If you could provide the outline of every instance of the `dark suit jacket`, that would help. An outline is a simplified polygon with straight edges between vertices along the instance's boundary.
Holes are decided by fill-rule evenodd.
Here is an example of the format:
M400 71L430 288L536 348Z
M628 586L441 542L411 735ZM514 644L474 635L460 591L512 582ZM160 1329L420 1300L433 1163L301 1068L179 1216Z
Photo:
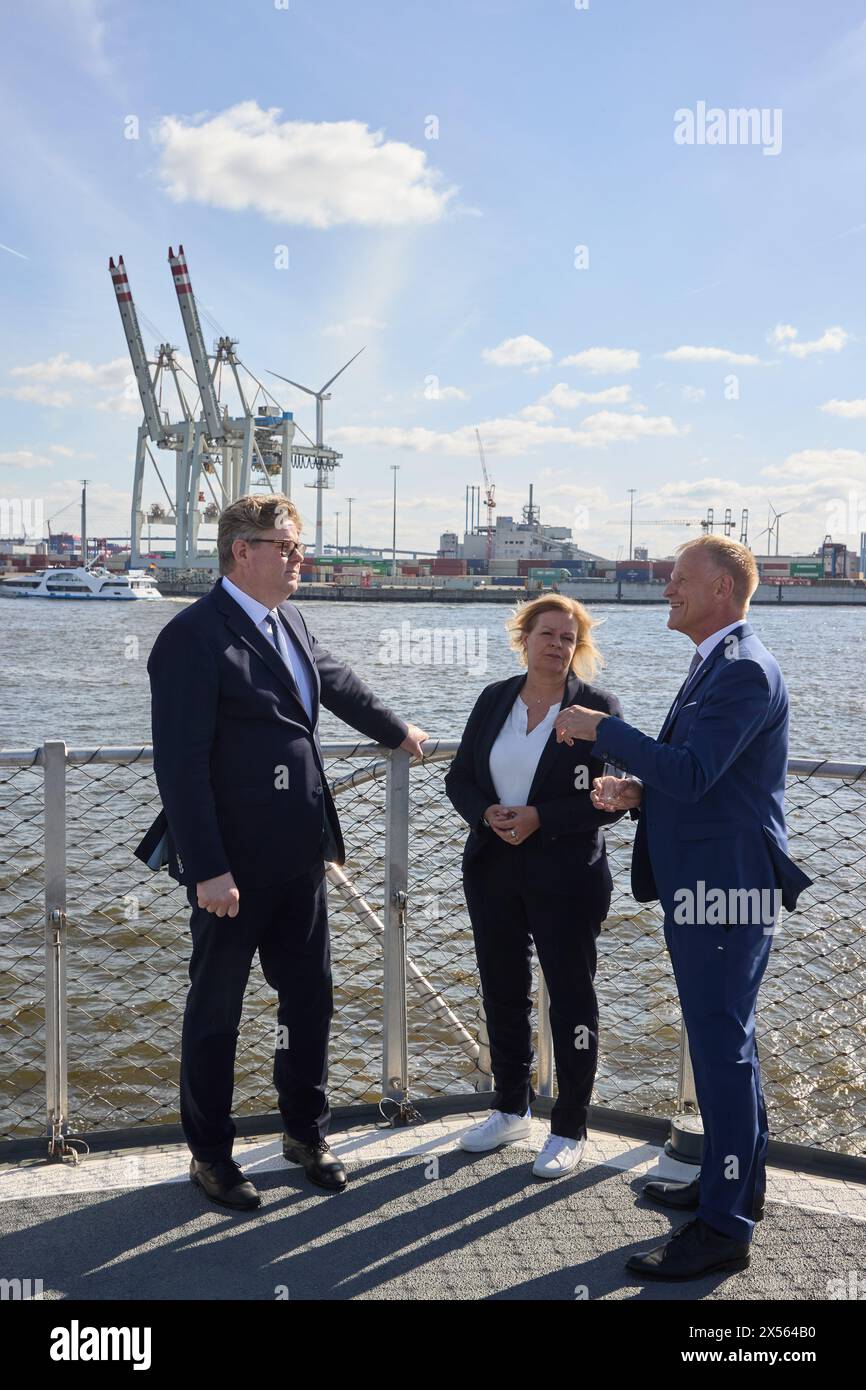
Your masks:
M463 873L489 862L493 866L504 855L522 854L524 880L533 891L573 894L585 888L588 915L596 911L602 919L606 914L612 887L601 828L618 820L622 813L601 813L592 805L590 794L593 778L602 774L603 764L588 742L558 743L553 730L542 752L526 802L538 810L540 828L516 849L502 843L482 822L485 809L499 800L490 776L489 759L491 748L527 678L523 673L485 687L472 710L459 747L444 781L447 796L471 829L463 853ZM569 676L560 707L576 704L622 716L621 706L614 695Z
M280 616L310 667L313 699L312 721L308 718L291 676L275 649L218 579L210 593L177 614L159 633L147 664L151 681L154 768L164 810L135 853L154 869L164 862L177 880L189 886L231 870L239 889L277 885L301 874L322 857L343 864L345 855L337 813L327 784L317 728L320 703L365 736L391 749L400 746L408 726L391 712L356 674L315 641L298 609L289 600L279 605Z
M772 891L778 887L783 904L790 912L810 879L788 856L784 801L788 755L788 694L779 666L746 621L713 649L671 708L657 739L650 738L618 719L603 720L598 729L596 754L614 759L643 780L644 790L632 859L632 890L637 901L659 900L671 918L683 889L697 896L701 880L706 889Z

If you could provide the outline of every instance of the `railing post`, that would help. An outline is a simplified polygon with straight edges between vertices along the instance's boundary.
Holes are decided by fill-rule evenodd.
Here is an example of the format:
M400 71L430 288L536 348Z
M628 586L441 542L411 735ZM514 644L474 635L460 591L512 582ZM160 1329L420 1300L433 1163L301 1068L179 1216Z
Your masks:
M682 1162L697 1165L701 1162L703 1147L703 1126L699 1110L686 1026L681 1018L680 1031L676 1111L671 1121L671 1134L665 1145L665 1150L668 1155Z
M390 753L386 783L386 825L385 848L383 973L383 1056L382 1095L403 1104L408 1088L408 1061L406 987L406 946L405 929L408 883L410 754L401 748Z
M66 945L67 936L66 867L66 773L67 747L63 740L50 740L43 743L43 804L45 887L45 923L44 940L45 964L46 1111L46 1128L50 1156L61 1156L68 1128Z
M549 1013L549 995L543 971L539 962L538 969L537 1013L537 1089L540 1096L553 1097L553 1059L552 1036Z

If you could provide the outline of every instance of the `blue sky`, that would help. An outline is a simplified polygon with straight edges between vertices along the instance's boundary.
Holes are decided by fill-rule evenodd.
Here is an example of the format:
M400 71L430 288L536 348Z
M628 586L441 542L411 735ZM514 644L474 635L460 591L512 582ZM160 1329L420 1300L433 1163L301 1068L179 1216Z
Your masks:
M565 0L444 0L434 4L308 0L126 5L117 0L36 0L4 18L0 62L3 200L0 209L0 497L41 497L50 517L90 478L93 532L126 533L138 406L126 388L130 369L106 263L122 252L140 312L174 343L184 345L166 249L183 241L199 304L239 342L239 354L264 380L267 367L318 387L361 345L367 348L326 405L326 440L344 454L335 490L325 496L325 540L334 539L333 512L353 495L353 540L390 543L392 463L400 464L398 545L434 547L442 529L463 529L465 484L481 482L473 428L482 430L500 514L518 514L532 480L545 523L578 526L582 543L611 555L626 541L627 488L638 489L636 540L662 555L694 531L643 526L641 521L750 507L752 540L766 524L768 498L783 512L782 549L812 551L827 530L852 544L866 524L864 253L866 249L866 6L830 0L709 5ZM677 144L675 114L754 107L776 122L777 142ZM279 398L313 434L311 402L288 390ZM295 473L295 498L311 523L313 495ZM144 502L162 499L152 473Z

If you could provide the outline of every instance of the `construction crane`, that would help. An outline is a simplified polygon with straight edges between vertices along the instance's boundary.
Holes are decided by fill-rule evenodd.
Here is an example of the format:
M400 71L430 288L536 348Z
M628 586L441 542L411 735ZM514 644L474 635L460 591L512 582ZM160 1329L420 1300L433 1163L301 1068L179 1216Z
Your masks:
M492 555L493 535L493 512L495 508L495 486L490 483L482 441L477 426L475 432L477 440L485 489L485 504L487 512L487 531L486 558L489 564Z

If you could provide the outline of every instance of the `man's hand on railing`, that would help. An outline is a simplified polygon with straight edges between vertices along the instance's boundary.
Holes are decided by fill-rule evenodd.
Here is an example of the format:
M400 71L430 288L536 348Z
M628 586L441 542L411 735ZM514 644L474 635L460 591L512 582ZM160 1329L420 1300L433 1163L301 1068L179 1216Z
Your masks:
M419 727L409 723L407 735L400 746L419 760L423 760L423 751L421 744L430 737L428 733Z
M198 906L220 917L228 916L234 918L239 914L239 891L230 871L211 879L196 884Z
M618 778L611 775L594 778L591 793L591 800L596 809L608 812L634 809L641 804L643 787L641 782L629 777Z

